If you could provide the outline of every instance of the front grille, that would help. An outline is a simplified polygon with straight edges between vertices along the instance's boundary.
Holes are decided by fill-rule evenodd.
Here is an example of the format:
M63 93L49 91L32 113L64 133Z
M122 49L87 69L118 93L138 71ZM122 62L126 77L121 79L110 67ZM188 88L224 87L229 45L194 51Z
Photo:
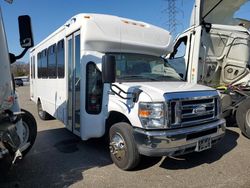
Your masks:
M218 97L214 97L212 98L190 99L191 100L186 99L182 99L174 100L169 101L169 109L168 107L169 113L169 123L171 128L176 128L181 127L192 126L212 121L216 118L218 110L217 103Z

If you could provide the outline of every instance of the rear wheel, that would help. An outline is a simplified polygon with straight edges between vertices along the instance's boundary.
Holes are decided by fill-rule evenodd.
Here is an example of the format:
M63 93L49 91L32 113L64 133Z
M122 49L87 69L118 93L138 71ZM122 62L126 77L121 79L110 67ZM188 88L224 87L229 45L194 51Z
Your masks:
M37 105L38 114L39 118L43 120L47 120L51 119L51 117L47 112L43 110L42 105L40 100L38 100Z
M241 131L246 137L250 139L250 98L248 98L242 102L239 106L236 112L236 118L237 124Z
M127 123L123 122L119 123L117 123L113 125L110 129L109 133L110 141L110 151L111 157L114 163L120 168L124 170L130 170L134 168L139 164L140 158L133 134L133 130L131 126Z

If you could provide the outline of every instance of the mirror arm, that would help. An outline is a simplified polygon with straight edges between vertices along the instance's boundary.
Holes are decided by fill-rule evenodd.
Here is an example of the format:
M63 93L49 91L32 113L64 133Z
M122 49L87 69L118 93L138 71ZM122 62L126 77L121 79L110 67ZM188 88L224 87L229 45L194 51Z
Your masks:
M125 99L130 99L128 100L132 99L134 103L138 102L140 94L141 94L142 90L138 89L137 89L133 92L126 92L123 90L118 86L114 84L111 84L110 86L110 90L115 94L119 96L120 98ZM119 94L122 93L123 93L127 95L131 94L133 96L131 97L124 97ZM114 87L118 89L120 91L118 92L114 91L112 87Z
M15 54L9 53L10 61L11 64L15 62L16 60L20 59L25 55L29 48L25 48L22 52L22 53L17 56L13 55Z
M16 60L19 59L20 59L25 55L29 48L25 48L20 55L16 56Z
M115 84L111 84L110 86L110 90L117 95L123 99L131 99L131 97L124 97L119 94L122 93L123 93L127 95L131 94L133 93L127 92L126 92L116 85ZM118 89L120 91L118 92L114 91L112 87L114 87Z

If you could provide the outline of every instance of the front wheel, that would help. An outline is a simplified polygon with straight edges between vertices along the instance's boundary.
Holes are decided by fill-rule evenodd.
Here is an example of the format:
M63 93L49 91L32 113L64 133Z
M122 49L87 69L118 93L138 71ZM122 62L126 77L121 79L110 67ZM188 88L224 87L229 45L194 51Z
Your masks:
M250 139L250 98L248 98L242 102L239 106L236 112L236 118L237 124L241 131L246 137Z
M117 123L113 125L110 129L109 133L110 143L110 154L113 161L118 167L124 170L130 170L136 167L138 164L140 160L140 155L137 148L133 134L133 130L131 126L127 123L123 122L119 123Z
M23 133L22 138L23 136L23 144L22 142L21 147L28 143L30 143L30 145L22 151L22 155L25 156L29 151L32 147L35 141L37 134L37 126L36 121L33 116L32 114L27 111L22 109L21 111L23 112L22 115L22 119Z

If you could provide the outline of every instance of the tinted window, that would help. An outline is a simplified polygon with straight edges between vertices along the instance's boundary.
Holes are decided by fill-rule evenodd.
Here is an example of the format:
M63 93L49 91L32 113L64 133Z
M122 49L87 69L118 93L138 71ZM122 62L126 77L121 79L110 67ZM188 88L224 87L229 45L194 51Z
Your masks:
M46 49L42 51L41 54L41 77L43 78L47 78L48 77L47 70L47 50Z
M64 78L65 73L64 73L65 71L65 67L64 69L65 64L64 63L65 59L64 44L64 40L62 40L58 42L57 47L57 70L58 78Z
M35 65L35 56L33 56L33 70L32 68L33 74L33 78L35 78L35 70L36 72Z
M55 44L49 47L47 52L48 54L48 77L51 78L55 78L57 77L56 60L56 46Z
M146 82L150 81L151 82L156 81L154 82L165 81L177 81L181 80L181 79L177 72L162 58L157 56L153 56L144 54L120 53L116 53L114 54L110 54L115 56L116 62L116 77L118 82Z
M37 56L37 58L38 64L37 62L38 68L38 78L41 78L42 76L42 54L40 51Z
M33 78L33 55L30 59L30 77Z
M98 114L101 112L102 102L103 85L102 82L101 73L93 62L89 62L91 63L88 63L86 69L87 73L86 78L86 111L90 114Z

